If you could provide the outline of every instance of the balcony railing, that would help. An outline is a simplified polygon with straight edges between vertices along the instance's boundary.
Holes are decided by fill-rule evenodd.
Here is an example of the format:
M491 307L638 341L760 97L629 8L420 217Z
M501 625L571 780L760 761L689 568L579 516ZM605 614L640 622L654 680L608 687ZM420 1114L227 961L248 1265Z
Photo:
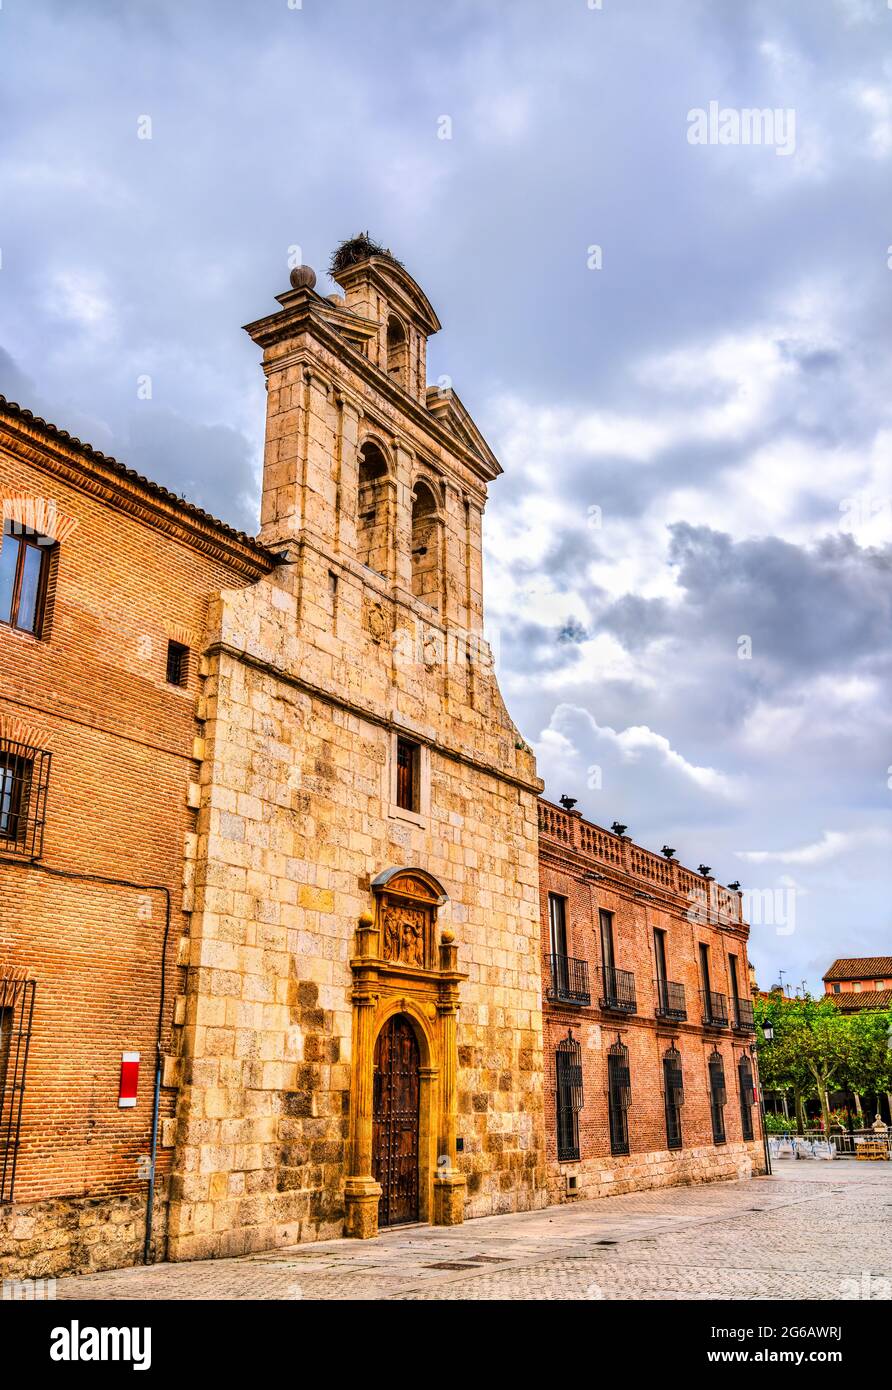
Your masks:
M599 1007L604 1010L626 1013L635 1013L637 1008L634 973L627 971L619 970L612 967L599 967L596 972L598 979Z
M677 1020L686 1020L687 1014L684 985L676 982L659 979L655 981L656 995L656 1002L655 1011L657 1016Z
M752 1000L738 998L735 1002L734 1028L738 1031L745 1032L755 1032L755 1025L753 1005Z
M729 1021L728 1014L727 999L725 995L711 990L701 990L701 994L703 1013L703 1023L708 1026L721 1027L727 1027Z
M547 989L547 996L550 1000L586 1006L591 1003L588 968L588 961L571 958L563 955L549 955L550 983Z

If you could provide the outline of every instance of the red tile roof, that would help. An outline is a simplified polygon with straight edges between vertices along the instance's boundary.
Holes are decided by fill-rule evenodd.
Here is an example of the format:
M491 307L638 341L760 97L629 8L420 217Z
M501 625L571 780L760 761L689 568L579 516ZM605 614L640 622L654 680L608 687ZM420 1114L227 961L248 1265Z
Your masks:
M835 960L823 977L824 981L862 980L892 978L892 956L868 958L842 958Z
M878 991L849 991L826 995L842 1012L852 1012L875 1009L882 1010L892 1009L892 989Z

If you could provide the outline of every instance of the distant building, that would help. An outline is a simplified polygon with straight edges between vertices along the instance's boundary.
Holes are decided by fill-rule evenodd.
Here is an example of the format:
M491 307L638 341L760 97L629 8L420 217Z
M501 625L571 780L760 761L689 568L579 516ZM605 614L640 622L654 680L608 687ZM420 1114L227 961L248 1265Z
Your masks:
M823 977L825 992L842 1011L851 1012L870 1009L892 1009L892 956L868 958L842 958L835 960Z

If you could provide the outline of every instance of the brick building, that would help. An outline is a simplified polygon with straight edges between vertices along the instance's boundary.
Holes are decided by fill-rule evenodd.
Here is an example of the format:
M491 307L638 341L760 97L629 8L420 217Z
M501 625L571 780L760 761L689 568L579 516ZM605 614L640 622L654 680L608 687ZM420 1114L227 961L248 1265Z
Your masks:
M195 747L199 660L209 598L223 586L238 588L271 571L274 561L264 548L14 405L0 401L3 536L0 561L0 1201L0 1254L50 1272L95 1262L125 1263L141 1257L148 1192L146 1161L152 1150L154 1077L159 1033L167 1055L173 1050L175 1000L182 994L182 938L188 930L192 885L183 886L186 849L194 840L200 748ZM165 1179L172 1155L175 1091L168 1085L160 1092L157 1232L163 1249ZM124 1053L140 1054L136 1104L118 1104Z
M823 977L825 993L844 1013L870 1009L892 1009L892 956L869 958L840 958L835 960Z
M553 1201L571 1193L596 1196L648 1187L750 1175L763 1170L764 1158L751 1049L754 1027L746 948L749 928L742 918L740 894L632 843L629 837L592 825L579 814L540 800L539 849L545 1018L546 1092L550 1194Z
M577 1126L581 1188L592 1192L750 1171L755 1148L741 1136L735 1086L747 1036L744 998L729 1023L653 1010L653 927L666 931L667 971L697 999L698 949L706 945L716 1009L735 957L741 994L748 974L737 896L542 802L533 756L504 708L483 634L482 513L499 465L454 391L426 387L426 342L440 324L421 288L395 259L359 239L340 248L333 271L343 293L324 298L303 266L273 312L246 329L262 351L268 399L260 537L242 535L14 405L0 405L0 966L0 1262L8 1272L49 1274L140 1259L152 1210L154 1259L223 1255L415 1220L452 1223L469 1216L536 1207L564 1194L565 1157ZM603 970L594 947L594 906L614 916L615 971L632 970L640 996L618 1009L571 994L579 962ZM712 1144L705 1074L724 1060L726 1142ZM685 1083L680 1150L666 1153L661 1086ZM629 1154L612 1156L606 1068L627 1120ZM699 893L706 909L702 926L684 917ZM543 1047L543 979L549 992Z

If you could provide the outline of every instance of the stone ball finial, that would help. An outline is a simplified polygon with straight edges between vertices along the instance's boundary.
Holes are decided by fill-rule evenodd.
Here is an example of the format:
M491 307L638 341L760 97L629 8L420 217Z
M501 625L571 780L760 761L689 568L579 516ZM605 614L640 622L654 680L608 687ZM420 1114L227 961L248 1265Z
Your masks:
M305 265L301 265L293 268L290 273L290 282L293 289L308 289L312 290L316 284L316 274L312 267Z
M358 923L361 928L368 928L374 926L374 917L372 913L366 910L360 913L358 920Z
M440 939L442 944L447 945L451 945L455 939L455 934L453 930L450 926L443 926L441 930Z

